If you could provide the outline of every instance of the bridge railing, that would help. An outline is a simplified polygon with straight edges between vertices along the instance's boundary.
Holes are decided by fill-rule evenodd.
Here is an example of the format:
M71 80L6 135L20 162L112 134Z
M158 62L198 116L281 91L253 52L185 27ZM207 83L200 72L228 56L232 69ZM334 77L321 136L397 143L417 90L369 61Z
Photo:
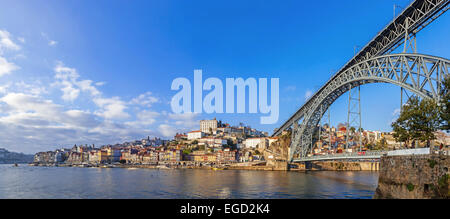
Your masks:
M384 155L391 156L413 155L430 154L430 148L418 148L416 149L406 149L402 150L384 151L368 151L362 152L342 153L332 154L320 155L316 155L298 158L293 160L298 161L306 161L321 160L344 159L362 159L366 158L369 159L378 158Z
M387 155L390 156L396 156L407 155L411 155L416 154L414 155L426 154L430 154L430 148L418 148L414 149L409 149L399 150L389 151Z
M310 156L294 159L295 160L313 160L332 159L349 159L353 158L364 159L366 156L368 159L376 157L380 157L383 155L388 154L388 151L364 151L366 152L362 152L342 153L332 154L320 155L316 155Z

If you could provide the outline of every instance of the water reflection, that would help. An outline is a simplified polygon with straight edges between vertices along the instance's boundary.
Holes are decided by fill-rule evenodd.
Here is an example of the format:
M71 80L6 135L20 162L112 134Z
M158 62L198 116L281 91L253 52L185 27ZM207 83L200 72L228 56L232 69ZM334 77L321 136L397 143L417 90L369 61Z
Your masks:
M144 169L127 169L115 168L111 169L93 168L38 167L21 166L14 168L9 165L0 165L0 198L371 198L376 188L378 173L374 172L336 172L330 171L316 172L252 171L230 170L219 171L205 170L166 170Z

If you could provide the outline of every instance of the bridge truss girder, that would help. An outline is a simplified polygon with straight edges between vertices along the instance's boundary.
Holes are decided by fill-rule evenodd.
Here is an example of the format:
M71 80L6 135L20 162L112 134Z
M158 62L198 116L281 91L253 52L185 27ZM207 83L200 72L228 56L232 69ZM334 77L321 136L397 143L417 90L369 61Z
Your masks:
M396 85L408 90L418 95L423 98L431 98L439 101L440 97L441 87L444 77L448 76L450 64L449 60L443 58L419 54L406 54L396 54L384 55L362 61L350 67L333 79L323 88L314 95L301 109L300 115L299 119L293 123L290 153L289 159L292 160L294 156L304 157L312 148L317 139L315 133L318 129L318 124L324 113L336 99L349 90L350 84L355 87L370 83L388 83Z
M415 35L420 31L447 11L449 7L450 0L417 0L412 2L409 6L382 30L351 59L334 75L331 78L328 82L324 84L320 90L328 86L330 82L337 78L341 73L345 71L350 67L365 60L393 52L398 47L406 40ZM304 115L303 112L315 95L315 94L310 99L287 120L279 128L274 130L273 136L278 136L285 130L289 129L293 123L302 119Z

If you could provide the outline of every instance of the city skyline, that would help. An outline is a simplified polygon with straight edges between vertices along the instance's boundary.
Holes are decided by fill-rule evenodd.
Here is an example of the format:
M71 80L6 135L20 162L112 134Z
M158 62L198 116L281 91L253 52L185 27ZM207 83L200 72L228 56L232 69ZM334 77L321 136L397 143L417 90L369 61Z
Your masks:
M52 1L40 2L27 2L5 1L0 13L0 126L3 131L0 135L0 148L27 153L55 149L60 146L81 143L101 145L142 138L149 135L171 139L176 132L187 132L198 126L200 120L216 117L232 124L244 123L254 128L271 133L299 107L353 55L355 46L363 47L393 16L393 3L405 7L410 1L386 1L330 3L328 8L321 8L319 3L304 3L290 1L279 4L275 2L216 2L196 1L192 3L182 2L138 1L131 4L125 1L106 2L98 1L89 3ZM193 69L202 69L205 77L217 77L221 79L228 77L280 77L280 115L277 123L270 125L260 125L259 120L260 114L191 114L177 115L170 111L170 100L176 92L170 90L170 83L177 77L193 78ZM384 84L375 88L372 84L361 87L362 115L362 128L370 130L390 131L390 123L398 112L400 87ZM450 17L445 13L441 18L417 36L418 52L448 58L450 44L435 44L449 34ZM331 107L333 127L346 122L347 103L345 94ZM323 18L318 14L318 10L329 15Z

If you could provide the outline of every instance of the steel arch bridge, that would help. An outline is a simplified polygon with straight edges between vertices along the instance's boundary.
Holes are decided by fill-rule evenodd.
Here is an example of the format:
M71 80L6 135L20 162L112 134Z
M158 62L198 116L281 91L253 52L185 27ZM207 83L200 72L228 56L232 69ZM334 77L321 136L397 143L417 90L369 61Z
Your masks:
M331 81L326 87L318 92L304 108L304 115L301 125L294 124L290 154L290 159L295 153L304 156L309 151L316 140L315 133L318 129L317 125L324 113L336 99L354 87L370 83L388 83L400 86L424 98L431 98L440 101L441 83L448 74L450 66L450 60L437 57L419 54L392 54L375 57L361 62L349 68Z
M313 144L316 140L315 133L318 129L318 124L324 113L336 99L354 87L370 83L388 83L396 85L408 90L424 98L440 99L441 84L444 77L448 76L450 63L448 59L427 55L414 53L388 54L404 43L406 52L407 41L411 44L411 37L415 37L417 33L449 9L449 0L415 0L409 6L381 31L357 54L350 60L298 110L279 128L275 130L272 136L280 135L285 130L292 130L289 160L293 161L294 156L305 157L312 148Z

